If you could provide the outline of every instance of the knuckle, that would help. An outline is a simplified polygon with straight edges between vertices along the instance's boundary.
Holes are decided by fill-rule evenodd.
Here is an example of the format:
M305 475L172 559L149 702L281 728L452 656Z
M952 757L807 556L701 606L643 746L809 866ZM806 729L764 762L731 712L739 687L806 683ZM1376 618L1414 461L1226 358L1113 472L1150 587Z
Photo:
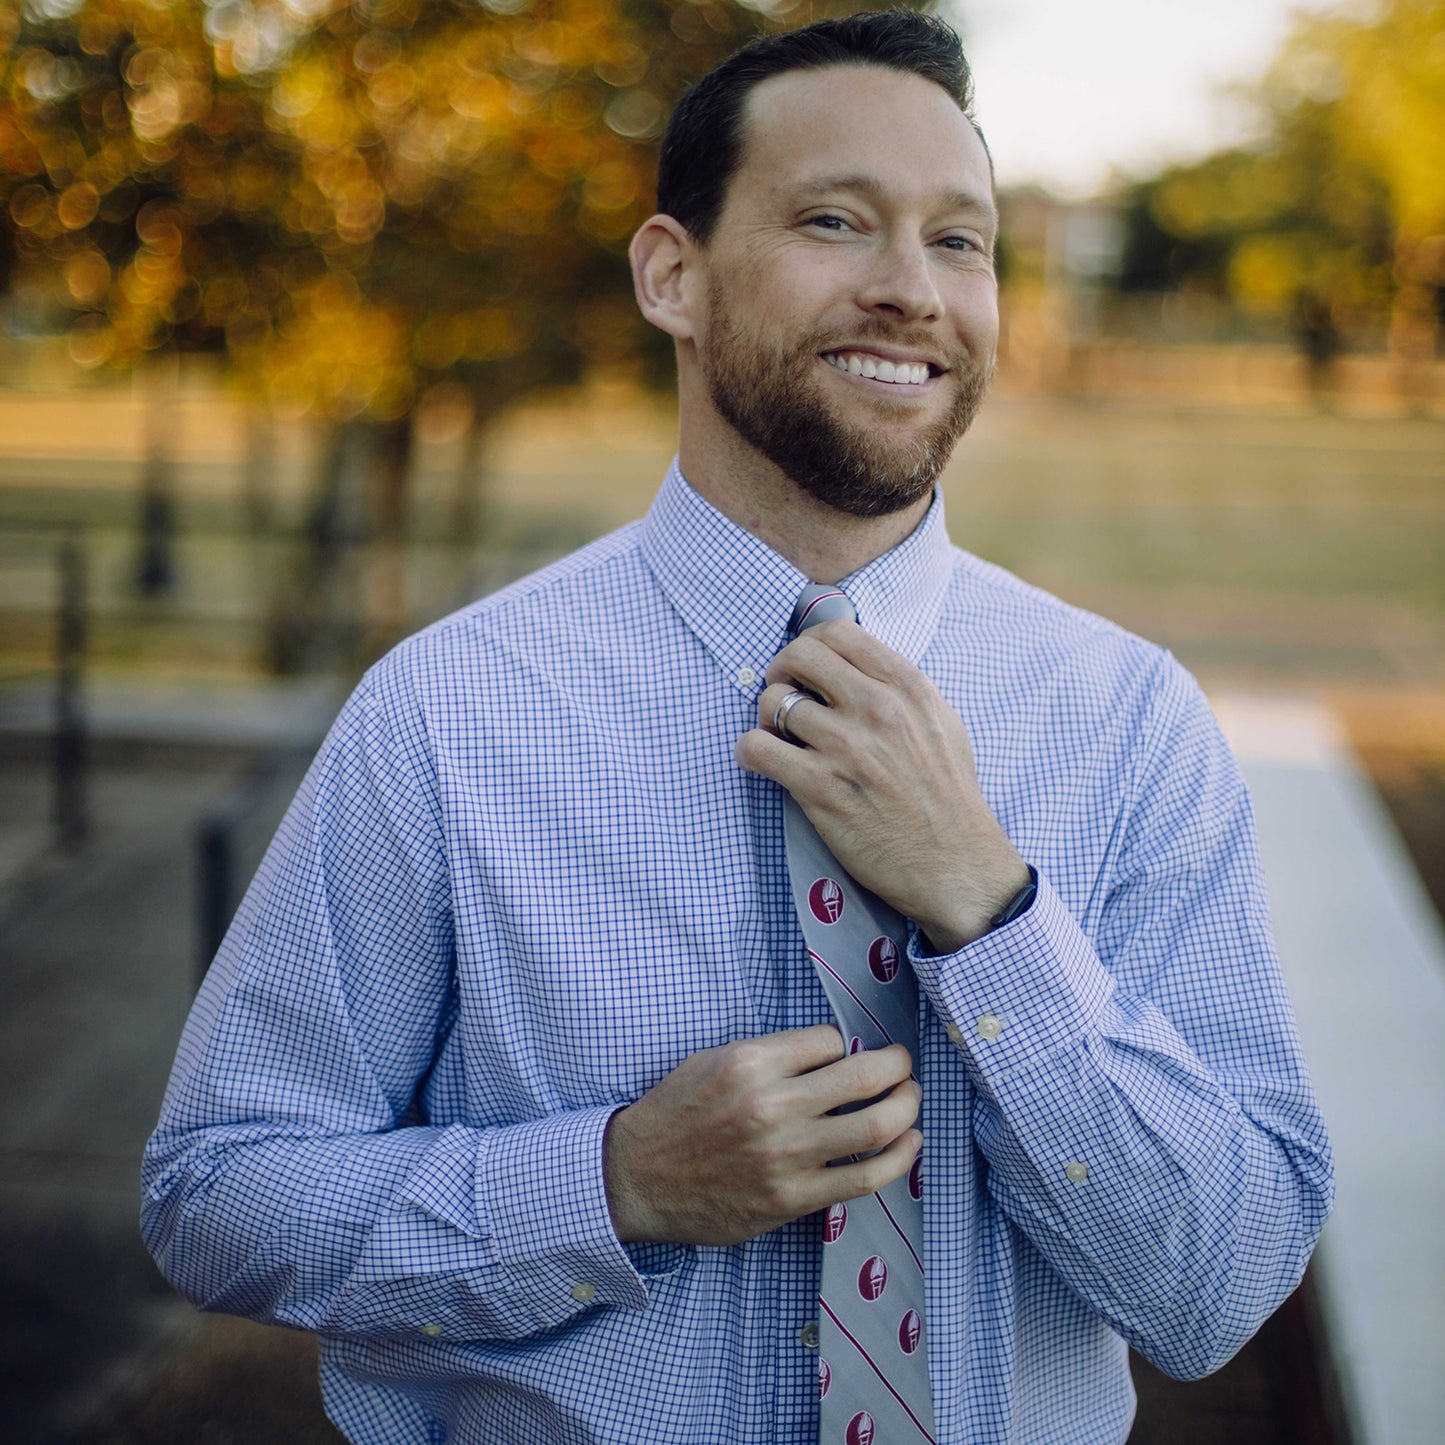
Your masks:
M882 1148L895 1137L895 1132L891 1130L887 1116L881 1106L862 1113L858 1116L861 1130L863 1148L869 1151Z
M753 1138L765 1138L772 1135L780 1124L781 1110L777 1102L770 1094L751 1092L744 1097L740 1112L742 1125Z
M798 1203L799 1188L791 1177L781 1172L762 1176L756 1185L754 1199L759 1212L771 1218L791 1218L797 1213L803 1212Z
M749 1090L759 1079L763 1071L763 1050L755 1040L748 1039L734 1042L723 1047L722 1070L727 1081L740 1089Z
M853 1056L856 1072L856 1082L859 1088L871 1094L876 1094L890 1088L907 1076L907 1052L897 1045L891 1045L883 1049L867 1050Z
M909 704L912 700L905 691L895 688L891 688L874 695L874 706L876 714L883 726L891 730L899 729L908 721L913 709Z
M868 1192L874 1192L881 1189L901 1175L906 1167L907 1161L900 1162L899 1158L888 1154L880 1154L864 1161L864 1165Z

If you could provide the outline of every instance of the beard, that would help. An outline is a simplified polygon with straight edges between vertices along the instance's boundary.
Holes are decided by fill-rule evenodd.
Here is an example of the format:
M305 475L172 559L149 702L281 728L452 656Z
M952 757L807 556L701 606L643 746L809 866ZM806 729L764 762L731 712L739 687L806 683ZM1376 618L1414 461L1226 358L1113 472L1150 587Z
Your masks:
M816 335L782 349L745 336L731 323L719 288L709 291L708 342L699 352L703 375L717 411L744 439L808 494L833 509L860 518L884 517L906 509L931 492L936 479L977 412L992 376L992 365L982 366L965 353L944 359L956 391L948 410L927 428L906 439L891 438L882 430L854 426L838 417L813 383L811 369L821 353L870 341L929 350L933 347L876 322L865 322L843 340Z

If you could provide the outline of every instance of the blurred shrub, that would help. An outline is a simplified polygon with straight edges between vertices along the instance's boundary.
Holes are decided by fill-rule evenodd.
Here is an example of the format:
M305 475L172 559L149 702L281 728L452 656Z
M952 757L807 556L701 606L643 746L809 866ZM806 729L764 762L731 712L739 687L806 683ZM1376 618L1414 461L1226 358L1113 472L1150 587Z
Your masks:
M1297 15L1287 42L1251 96L1260 118L1260 141L1169 170L1138 188L1127 208L1130 231L1123 280L1126 289L1203 288L1228 296L1245 312L1287 316L1306 290L1362 324L1398 331L1403 318L1416 317L1434 334L1435 315L1445 278L1445 0L1374 0L1362 11Z

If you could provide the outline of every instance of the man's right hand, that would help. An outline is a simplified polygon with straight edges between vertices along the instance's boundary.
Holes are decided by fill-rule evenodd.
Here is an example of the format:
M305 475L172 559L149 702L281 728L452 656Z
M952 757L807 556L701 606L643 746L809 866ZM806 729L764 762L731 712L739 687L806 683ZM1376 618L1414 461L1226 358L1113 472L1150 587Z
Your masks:
M831 1024L749 1038L694 1054L609 1122L604 1148L605 1183L614 1225L620 1241L728 1245L748 1240L833 1203L872 1193L907 1171L923 1142L914 1128L922 1091L911 1079L911 1058L901 1045L845 1056L841 1035ZM886 1095L866 1107L835 1116L831 1110ZM871 1156L828 1168L829 1161L865 1154Z

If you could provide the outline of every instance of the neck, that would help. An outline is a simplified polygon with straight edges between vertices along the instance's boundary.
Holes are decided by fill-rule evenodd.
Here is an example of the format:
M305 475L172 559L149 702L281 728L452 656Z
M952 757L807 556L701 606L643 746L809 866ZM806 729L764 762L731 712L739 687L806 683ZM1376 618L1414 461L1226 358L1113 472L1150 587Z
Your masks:
M895 514L865 518L838 511L813 497L741 438L710 406L689 407L683 397L678 463L689 484L710 504L782 556L814 583L834 584L901 543L914 531L932 503L929 495Z

